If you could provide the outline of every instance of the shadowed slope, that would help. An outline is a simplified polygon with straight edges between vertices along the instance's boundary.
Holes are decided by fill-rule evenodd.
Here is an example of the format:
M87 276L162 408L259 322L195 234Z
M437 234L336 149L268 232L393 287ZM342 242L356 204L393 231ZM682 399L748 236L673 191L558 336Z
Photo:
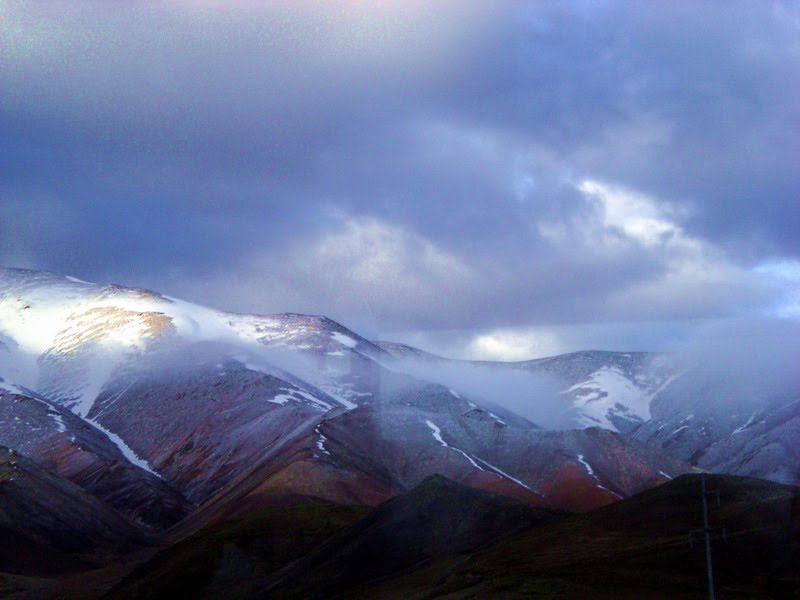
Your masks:
M290 566L274 583L263 590L263 597L280 598L330 598L378 579L395 577L405 571L423 568L430 563L471 551L517 532L562 519L566 512L530 507L520 502L455 483L439 475L433 475L409 492L384 503L363 519L333 537L307 557Z
M320 504L314 499L293 496L284 498L284 505L241 519L207 527L160 552L117 585L105 598L112 600L152 600L164 598L250 598L256 588L269 575L291 561L303 556L326 538L363 515L366 509L361 507Z
M128 576L105 597L111 600L181 597L214 598L258 598L269 597L324 598L380 577L390 576L447 557L470 551L519 531L561 518L566 513L545 509L535 509L519 502L454 483L440 476L431 476L412 491L387 501L364 516L367 508L324 504L313 498L294 496L284 498L284 507L277 507L243 519L210 526L159 553Z
M705 559L701 543L689 546L689 532L703 526L699 475L687 475L667 484L587 514L576 515L554 525L521 535L475 554L436 589L436 596L451 598L683 598L707 598ZM720 508L711 502L711 525L727 528L727 544L717 534L713 543L714 566L720 598L793 598L800 590L800 503L797 488L744 477L708 476L708 490L720 490Z
M26 574L50 574L80 569L99 564L127 552L143 548L149 541L134 525L112 509L74 484L44 469L38 463L0 446L0 563L4 572Z

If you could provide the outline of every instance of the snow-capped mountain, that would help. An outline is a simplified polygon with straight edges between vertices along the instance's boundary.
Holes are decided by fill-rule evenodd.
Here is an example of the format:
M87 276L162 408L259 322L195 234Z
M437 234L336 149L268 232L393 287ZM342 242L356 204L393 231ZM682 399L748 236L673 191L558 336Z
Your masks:
M117 458L141 472L157 475L165 485L200 507L196 513L210 515L231 510L231 502L257 504L274 493L300 493L339 502L374 504L419 483L424 477L439 472L464 483L527 499L530 503L557 504L581 509L608 503L686 471L684 464L619 435L591 429L575 432L546 432L528 420L483 399L394 370L392 357L386 350L327 318L292 314L263 316L234 314L213 310L144 290L98 285L48 273L8 269L0 271L0 374L10 386L52 406L51 429L82 448L88 445L73 430L87 426L104 444L117 446ZM70 431L59 432L58 415Z
M667 358L653 353L630 352L582 351L569 354L519 363L518 367L532 373L544 373L556 378L566 386L560 393L571 404L566 411L579 425L587 427L597 426L614 431L627 433L650 418L650 403L655 394L674 378L674 370Z
M73 414L113 443L131 464L158 475L194 501L202 501L257 456L263 457L269 443L314 427L323 413L355 407L370 398L370 361L359 352L359 345L378 355L382 351L325 318L284 315L272 317L236 315L215 311L146 291L94 284L52 274L19 270L4 270L0 279L0 329L4 342L0 372L10 390L35 390L36 395ZM300 378L277 365L286 361ZM328 389L328 393L310 383L309 379Z
M237 351L239 359L253 370L266 369L272 372L276 367L264 360L264 348L302 350L312 350L326 359L326 369L310 369L320 382L337 391L337 365L345 362L350 372L349 356L363 348L368 353L381 351L362 338L323 318L298 315L253 316L224 313L147 291L111 285L102 286L48 273L4 268L0 280L0 339L3 343L5 379L30 388L84 417L90 413L101 389L126 366L162 347L174 348L176 344L213 344ZM344 407L354 392L343 386Z
M800 381L796 375L775 377L753 365L746 366L738 374L722 369L706 369L704 365L688 365L670 355L636 352L585 351L522 362L474 362L445 359L406 345L387 342L375 342L404 365L417 364L436 365L429 373L448 373L448 365L469 365L471 369L503 373L520 371L555 381L561 411L572 427L597 427L625 434L688 464L714 472L751 476L794 485L800 483L800 454L796 442L800 437Z
M387 514L397 497L427 498L432 474L454 482L432 486L481 490L473 493L454 492L459 498L490 498L498 506L515 506L560 520L567 511L594 511L648 490L699 467L789 481L797 478L798 401L790 386L753 400L762 390L695 377L684 364L679 370L668 357L642 353L584 352L518 363L467 363L447 360L402 344L372 342L326 317L299 315L240 315L213 310L144 290L88 283L54 274L0 269L0 519L0 563L19 575L90 569L118 559L119 554L158 545L180 559L185 548L204 548L209 535L245 531L248 545L252 518L272 523L264 535L272 539L272 526L335 529L325 515ZM554 411L567 428L545 428L532 416ZM452 499L440 498L434 504L449 514ZM234 571L256 568L240 556ZM527 411L524 402L542 403L546 411ZM157 571L162 563L159 552L148 565ZM220 560L228 566L227 550L219 551ZM406 517L421 523L413 510Z

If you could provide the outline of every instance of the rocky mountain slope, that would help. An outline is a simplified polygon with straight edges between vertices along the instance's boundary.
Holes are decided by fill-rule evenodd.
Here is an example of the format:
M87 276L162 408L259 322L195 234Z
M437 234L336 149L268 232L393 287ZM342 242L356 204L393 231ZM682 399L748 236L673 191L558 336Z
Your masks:
M193 505L158 477L129 461L119 447L106 433L67 410L31 392L0 382L0 445L13 448L22 454L36 460L41 466L74 483L135 521L153 529L163 529L180 521L192 510Z
M757 375L746 385L731 386L726 377L709 378L695 371L689 371L654 398L652 403L653 417L631 436L654 447L659 447L678 459L711 471L757 477L794 485L800 484L800 448L796 442L800 437L800 381L786 381L777 390Z

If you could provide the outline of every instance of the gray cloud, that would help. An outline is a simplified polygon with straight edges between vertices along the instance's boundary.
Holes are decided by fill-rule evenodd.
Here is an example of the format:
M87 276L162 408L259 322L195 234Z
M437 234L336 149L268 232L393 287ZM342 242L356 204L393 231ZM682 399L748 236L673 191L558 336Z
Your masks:
M773 308L778 294L763 265L798 261L798 141L793 132L800 119L800 15L793 3L543 3L465 2L382 4L357 12L350 3L188 3L117 5L102 3L4 3L0 28L5 50L0 72L0 175L0 261L159 289L188 299L240 310L321 312L375 332L457 329L492 331L602 327L618 322L684 323Z

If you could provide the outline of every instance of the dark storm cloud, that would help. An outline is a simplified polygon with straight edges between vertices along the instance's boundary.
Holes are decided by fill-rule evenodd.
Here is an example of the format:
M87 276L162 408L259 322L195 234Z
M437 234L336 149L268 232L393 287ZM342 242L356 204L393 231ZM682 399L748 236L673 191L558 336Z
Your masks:
M7 3L0 10L3 45L0 63L0 257L3 262L152 287L199 301L239 310L320 312L373 329L434 329L700 318L757 310L775 301L755 266L779 258L792 262L800 252L798 187L800 16L792 3L452 2L422 3L187 3L119 5L104 3Z

